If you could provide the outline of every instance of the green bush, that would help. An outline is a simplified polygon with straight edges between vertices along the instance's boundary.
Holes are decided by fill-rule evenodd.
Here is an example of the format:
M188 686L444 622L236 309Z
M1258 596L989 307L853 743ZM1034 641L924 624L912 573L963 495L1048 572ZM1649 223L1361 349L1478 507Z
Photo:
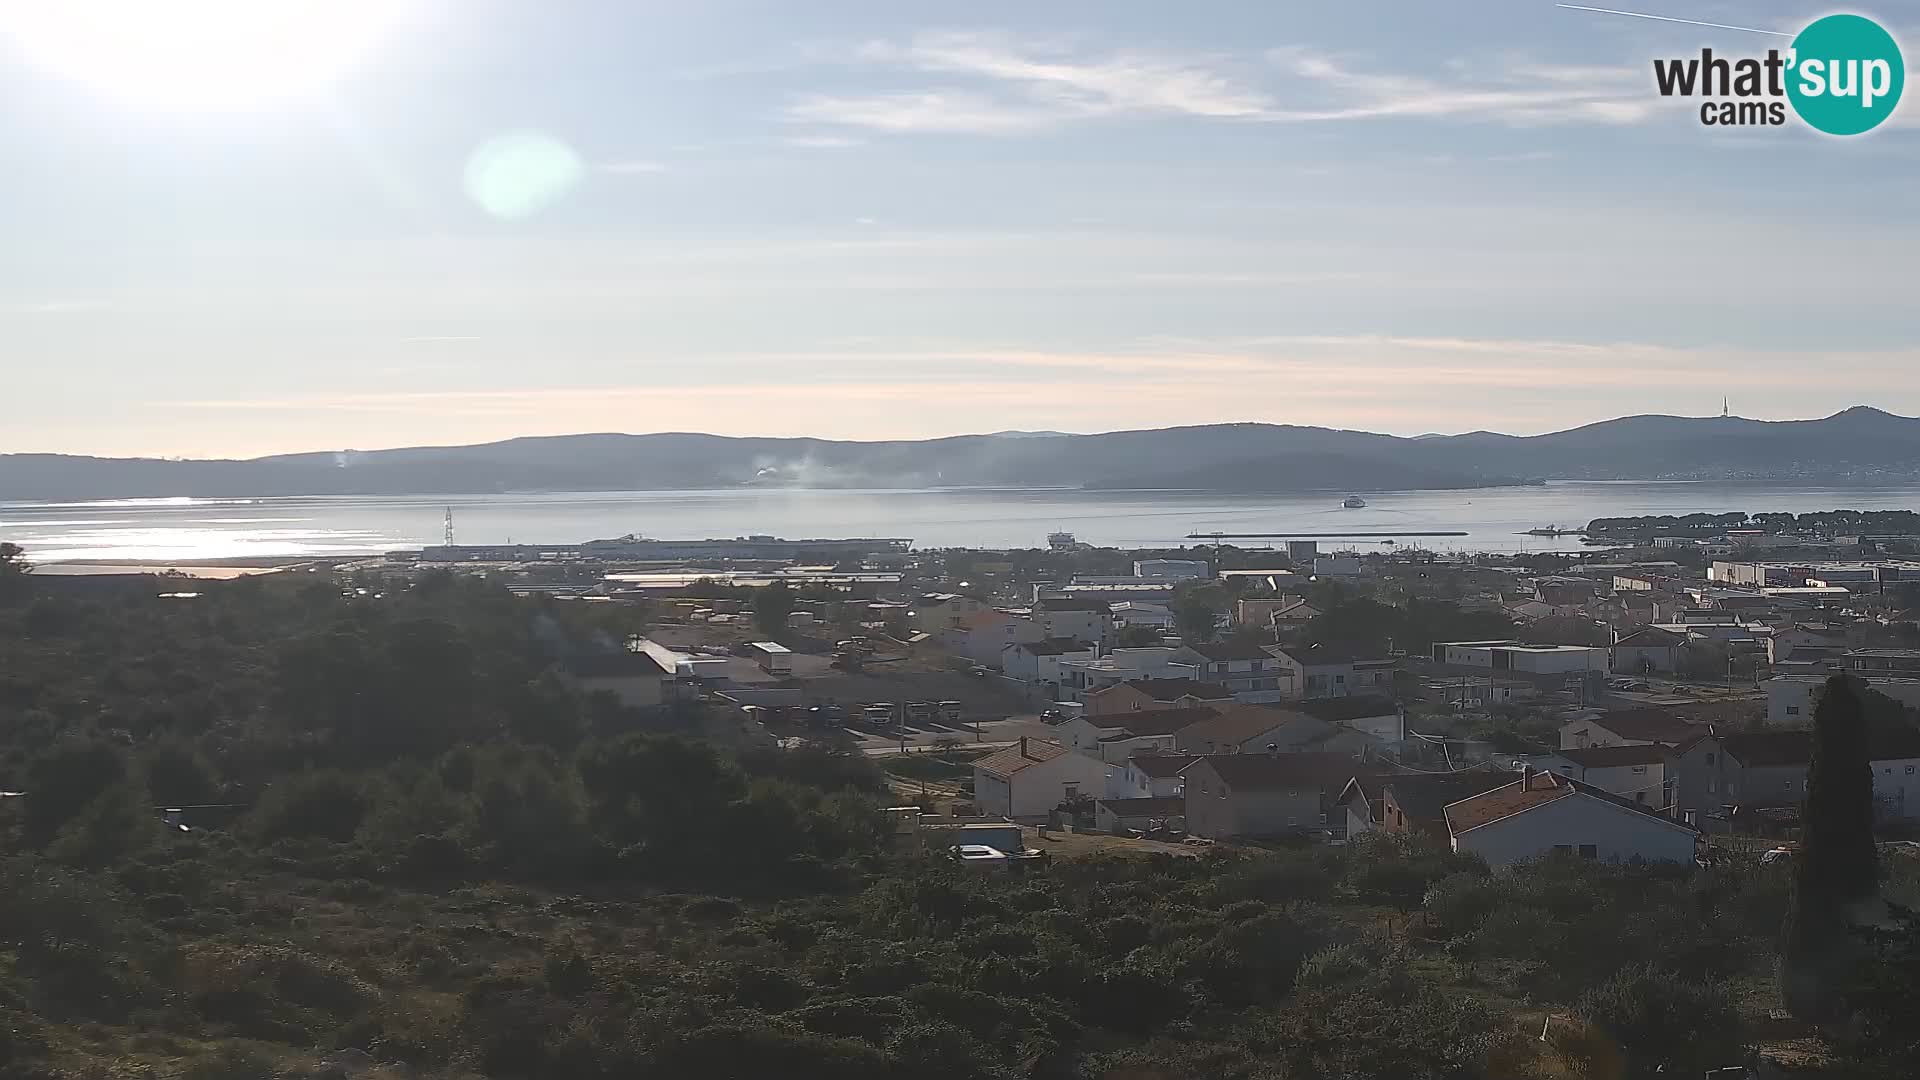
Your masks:
M1740 1020L1724 984L1689 981L1651 964L1635 964L1580 995L1577 1010L1581 1018L1615 1038L1623 1051L1632 1077L1701 1075L1703 1070L1738 1065L1742 1061Z

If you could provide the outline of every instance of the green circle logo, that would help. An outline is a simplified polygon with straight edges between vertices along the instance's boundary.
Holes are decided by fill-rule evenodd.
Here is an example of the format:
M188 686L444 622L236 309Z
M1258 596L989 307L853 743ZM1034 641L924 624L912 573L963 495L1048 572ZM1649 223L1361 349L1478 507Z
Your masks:
M1819 131L1833 135L1854 135L1869 131L1884 121L1897 107L1904 85L1904 62L1897 43L1887 31L1870 19L1852 14L1834 14L1813 21L1794 38L1786 90L1792 106L1803 121Z

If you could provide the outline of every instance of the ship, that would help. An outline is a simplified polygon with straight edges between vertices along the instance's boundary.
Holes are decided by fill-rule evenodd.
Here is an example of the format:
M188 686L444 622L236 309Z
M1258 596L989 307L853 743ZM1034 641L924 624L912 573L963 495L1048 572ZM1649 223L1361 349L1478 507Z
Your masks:
M1527 530L1523 535L1546 537L1557 537L1565 535L1574 535L1583 534L1585 530L1575 529L1563 529L1556 526L1546 526Z
M1364 508L1367 504L1364 499L1356 495L1350 495L1344 500L1342 504L1344 508Z

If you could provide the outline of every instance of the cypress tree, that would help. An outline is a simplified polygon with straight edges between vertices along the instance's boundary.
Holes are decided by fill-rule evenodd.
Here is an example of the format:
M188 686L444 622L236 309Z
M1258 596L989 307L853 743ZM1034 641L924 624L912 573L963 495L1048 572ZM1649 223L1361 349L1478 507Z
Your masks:
M1814 745L1808 771L1802 847L1796 859L1785 926L1781 968L1783 997L1791 1010L1803 1017L1830 1015L1837 1009L1839 984L1848 967L1845 905L1871 897L1877 889L1877 857L1873 834L1873 804L1868 725L1859 688L1845 676L1835 676L1827 682L1814 716Z

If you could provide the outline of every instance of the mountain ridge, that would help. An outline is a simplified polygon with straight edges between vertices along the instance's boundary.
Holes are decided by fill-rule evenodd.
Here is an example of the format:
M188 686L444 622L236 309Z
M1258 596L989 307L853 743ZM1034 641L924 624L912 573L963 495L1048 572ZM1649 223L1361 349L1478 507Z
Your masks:
M1527 437L1487 431L1405 437L1314 426L1243 422L1074 434L1020 431L911 440L866 441L670 432L523 436L489 443L307 452L246 459L152 459L43 454L0 454L0 499L37 500L176 496L219 497L358 494L452 494L739 487L1081 487L1104 490L1173 488L1247 493L1483 487L1555 479L1793 480L1831 482L1920 479L1920 420L1862 405L1819 418L1781 421L1638 414Z

